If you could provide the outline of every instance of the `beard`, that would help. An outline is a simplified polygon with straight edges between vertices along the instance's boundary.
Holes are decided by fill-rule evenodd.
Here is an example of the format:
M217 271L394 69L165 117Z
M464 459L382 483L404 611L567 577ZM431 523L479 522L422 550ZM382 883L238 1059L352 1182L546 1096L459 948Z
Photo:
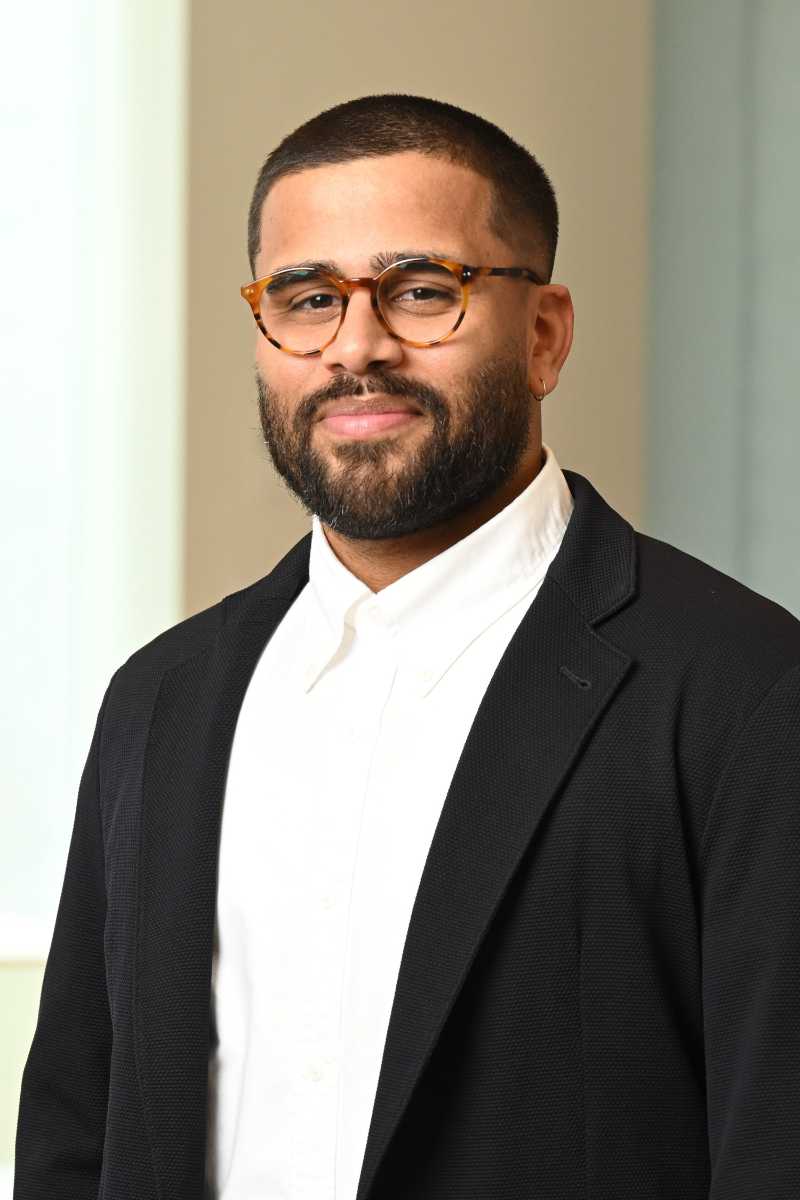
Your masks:
M496 492L512 476L528 446L532 406L525 369L518 358L494 359L483 362L455 403L429 385L390 373L376 372L362 378L344 374L335 376L327 386L304 396L291 418L281 398L256 371L260 420L264 440L275 470L306 511L343 536L355 540L395 539L445 522ZM413 401L422 413L414 419L432 425L427 437L406 427L388 436L322 442L315 417L325 401L380 393Z

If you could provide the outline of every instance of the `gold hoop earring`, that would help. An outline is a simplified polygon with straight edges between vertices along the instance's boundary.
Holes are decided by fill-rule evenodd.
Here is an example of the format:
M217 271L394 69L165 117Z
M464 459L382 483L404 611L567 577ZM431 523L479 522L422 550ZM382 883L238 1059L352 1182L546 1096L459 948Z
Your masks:
M544 400L544 399L547 394L547 389L543 377L539 377L542 385L543 390L541 395L537 395L536 393L533 393L536 400L540 402Z

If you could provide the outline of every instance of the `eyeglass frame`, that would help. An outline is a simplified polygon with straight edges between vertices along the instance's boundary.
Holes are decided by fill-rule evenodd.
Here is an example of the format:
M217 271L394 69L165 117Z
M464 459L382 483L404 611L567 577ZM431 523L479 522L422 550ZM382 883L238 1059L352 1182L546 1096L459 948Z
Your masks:
M316 273L334 284L342 297L340 318L333 334L322 346L310 351L295 351L281 344L267 332L261 316L260 307L262 293L273 278L311 268L286 268L241 286L240 293L252 310L256 323L264 337L280 351L294 356L305 357L320 354L336 339L345 317L349 300L356 287L368 287L371 297L371 306L379 321L389 335L402 343L423 349L442 343L454 334L462 323L468 307L471 284L479 277L504 276L514 278L524 278L538 286L546 286L547 282L529 267L508 267L472 266L448 259L430 256L415 256L391 263L374 276L342 278L322 269ZM425 342L417 342L396 333L390 326L380 309L378 302L378 287L383 276L398 267L417 262L432 263L449 268L460 282L462 293L461 311L453 327L441 337Z

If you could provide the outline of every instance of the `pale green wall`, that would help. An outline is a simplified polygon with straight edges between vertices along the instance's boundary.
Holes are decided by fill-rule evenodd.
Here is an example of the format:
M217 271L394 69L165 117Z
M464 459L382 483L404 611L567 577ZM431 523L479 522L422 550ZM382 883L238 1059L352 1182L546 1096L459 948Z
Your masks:
M658 0L655 11L653 181L651 223L650 339L645 482L646 527L800 614L800 261L800 73L796 54L800 43L800 7L795 0Z
M102 696L113 671L139 646L183 617L185 394L185 160L186 0L41 0L5 13L0 48L0 131L4 164L0 227L0 394L3 398L3 466L0 472L0 653L6 697L0 731L0 1200L10 1195L9 1168L13 1150L21 1073L35 1025L43 971L60 894L81 774Z

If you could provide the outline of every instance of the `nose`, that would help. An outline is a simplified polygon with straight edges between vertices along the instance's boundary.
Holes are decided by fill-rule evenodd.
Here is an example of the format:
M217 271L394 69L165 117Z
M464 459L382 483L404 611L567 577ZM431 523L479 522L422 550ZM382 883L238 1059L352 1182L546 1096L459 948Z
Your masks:
M356 288L351 295L342 323L333 342L322 351L321 360L324 365L333 370L345 370L355 374L367 372L379 366L395 366L402 361L404 350L403 344L389 334L372 308L370 295L366 288Z

